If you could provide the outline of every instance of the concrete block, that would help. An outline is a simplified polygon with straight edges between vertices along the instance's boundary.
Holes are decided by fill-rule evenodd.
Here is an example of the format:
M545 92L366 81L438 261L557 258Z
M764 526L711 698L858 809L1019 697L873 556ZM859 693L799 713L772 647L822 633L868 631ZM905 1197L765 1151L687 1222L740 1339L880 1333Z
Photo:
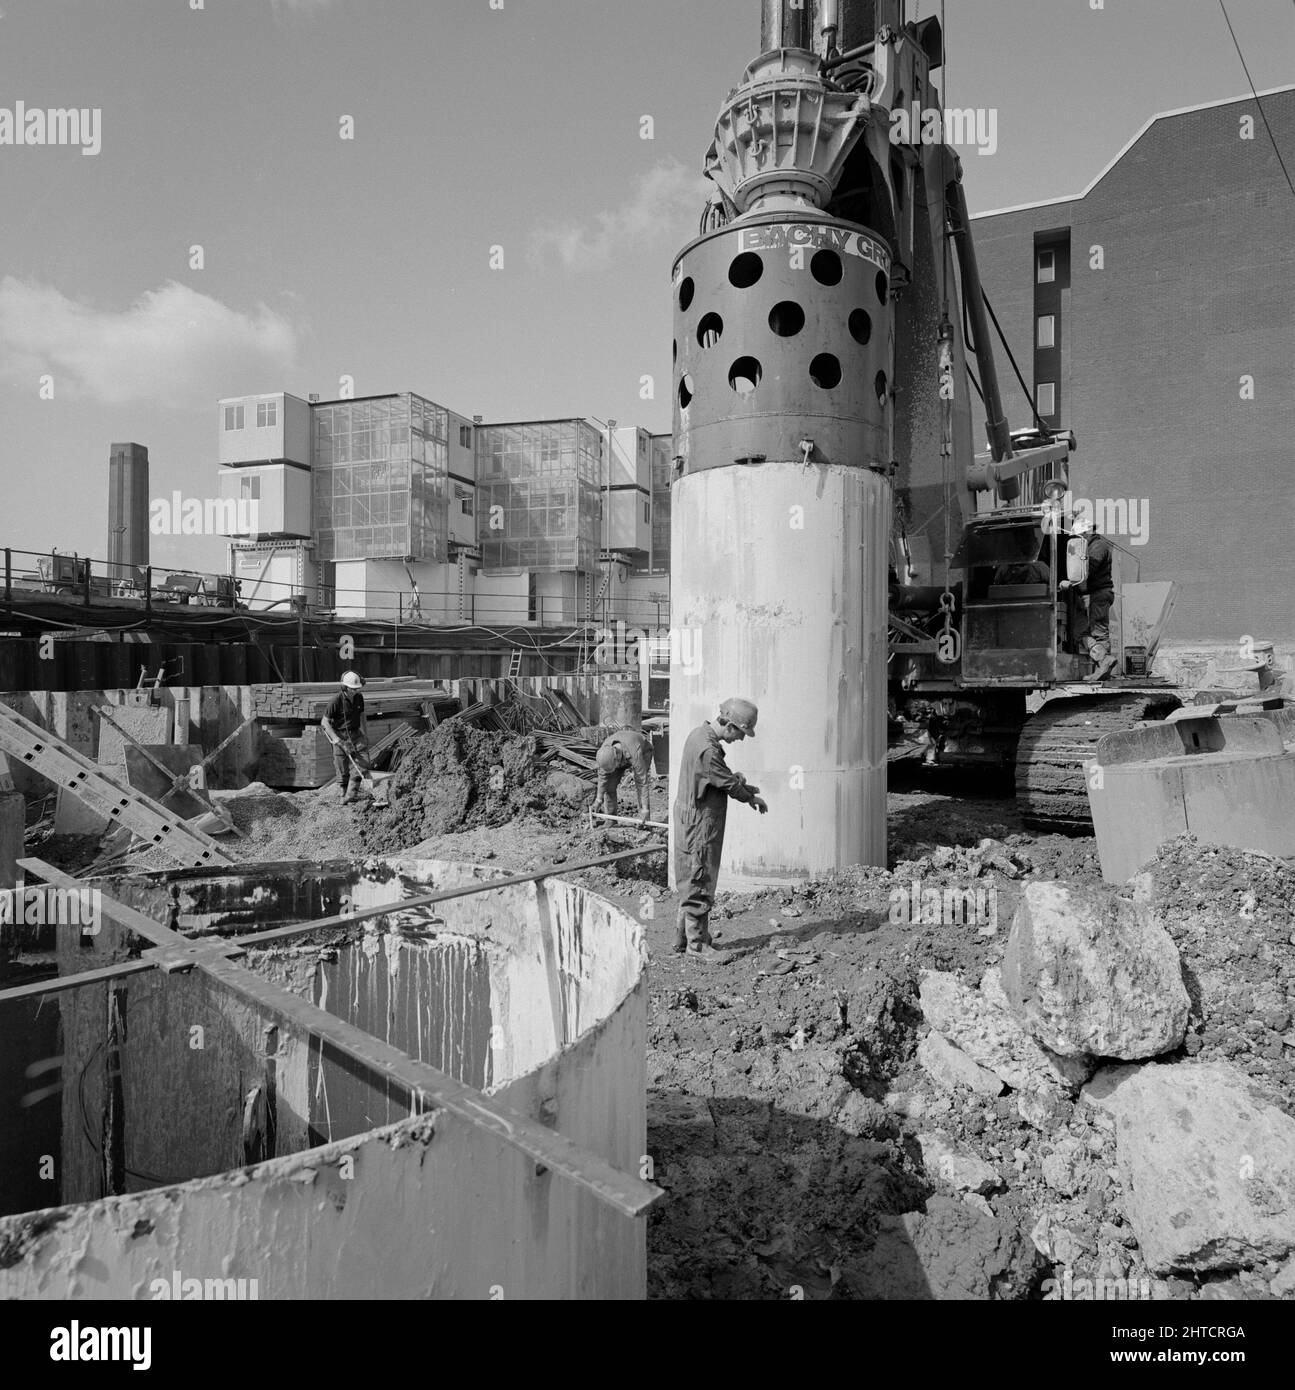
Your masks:
M104 691L55 691L49 693L49 705L47 719L42 722L47 729L76 751L90 758L96 758L98 743L98 721L91 712L92 708L105 703Z
M1089 797L1104 880L1122 884L1154 857L1161 843L1187 832L1206 842L1290 857L1295 856L1295 755L1284 749L1282 723L1259 714L1182 720L1107 736L1098 742L1096 759L1088 765Z
M139 744L148 745L171 743L172 713L165 706L114 706L111 711L112 719ZM104 766L124 766L127 741L114 726L103 719L100 723L97 762Z

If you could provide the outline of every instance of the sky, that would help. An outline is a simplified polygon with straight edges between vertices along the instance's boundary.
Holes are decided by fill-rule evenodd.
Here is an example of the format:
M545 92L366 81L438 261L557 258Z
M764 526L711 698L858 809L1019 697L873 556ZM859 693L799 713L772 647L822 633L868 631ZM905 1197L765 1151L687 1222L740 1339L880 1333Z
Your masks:
M66 146L0 146L0 546L106 555L108 446L131 439L149 447L152 496L215 496L218 398L274 390L333 398L348 375L358 395L410 389L485 420L590 416L670 429L671 262L695 231L705 185L699 173L720 103L759 50L759 0L111 0L0 0L0 109L74 107L101 111L97 154ZM962 151L971 212L1079 193L1154 113L1249 92L1217 0L947 0L945 104L996 112L995 152ZM1258 89L1295 81L1295 4L1290 0L1224 0ZM195 537L153 537L154 564L223 569L225 542ZM910 17L937 12L938 0L909 1ZM639 398L643 376L655 380L655 399Z

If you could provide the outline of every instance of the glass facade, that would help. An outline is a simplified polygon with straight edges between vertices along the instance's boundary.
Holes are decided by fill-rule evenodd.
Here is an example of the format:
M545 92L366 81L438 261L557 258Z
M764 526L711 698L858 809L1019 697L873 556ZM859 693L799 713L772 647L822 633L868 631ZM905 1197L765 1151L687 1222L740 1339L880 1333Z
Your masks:
M476 435L478 537L485 571L522 568L537 571L594 571L597 563L601 509L600 491L603 438L598 428L583 420L478 427Z
M313 410L313 450L314 530L319 561L407 557L436 564L447 561L448 493L447 462L448 415L445 409L410 392L393 396L316 405Z

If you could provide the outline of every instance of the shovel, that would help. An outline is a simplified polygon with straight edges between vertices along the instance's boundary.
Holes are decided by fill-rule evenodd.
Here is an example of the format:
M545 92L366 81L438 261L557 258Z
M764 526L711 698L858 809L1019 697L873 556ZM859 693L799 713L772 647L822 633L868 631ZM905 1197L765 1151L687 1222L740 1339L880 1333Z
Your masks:
M389 781L394 774L376 771L362 764L350 747L342 743L343 752L359 780L361 789L369 795L374 806L385 807L389 805Z

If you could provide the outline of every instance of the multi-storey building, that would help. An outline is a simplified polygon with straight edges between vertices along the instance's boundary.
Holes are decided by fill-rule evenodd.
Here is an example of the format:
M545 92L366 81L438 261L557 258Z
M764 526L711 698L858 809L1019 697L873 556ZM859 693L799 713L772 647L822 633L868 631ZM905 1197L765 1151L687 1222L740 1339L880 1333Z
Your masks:
M258 499L261 522L256 538L232 545L234 574L242 581L244 601L258 607L284 603L297 593L338 614L420 621L561 624L629 616L649 575L653 615L668 601L663 570L668 549L668 504L664 549L654 563L653 495L668 484L668 445L641 428L605 428L585 418L481 424L414 393L309 402L282 393L225 399L219 404L221 496Z
M1278 151L1295 152L1295 86L1154 116L1082 193L982 214L972 220L983 285L1025 372L1044 422L1076 431L1079 448L1071 463L1072 492L1093 504L1099 521L1146 580L1175 580L1181 589L1166 637L1167 646L1240 648L1246 634L1295 644L1289 585L1278 578L1295 520L1295 374L1295 200ZM1028 425L1030 414L1007 369L1000 373L1013 425Z

